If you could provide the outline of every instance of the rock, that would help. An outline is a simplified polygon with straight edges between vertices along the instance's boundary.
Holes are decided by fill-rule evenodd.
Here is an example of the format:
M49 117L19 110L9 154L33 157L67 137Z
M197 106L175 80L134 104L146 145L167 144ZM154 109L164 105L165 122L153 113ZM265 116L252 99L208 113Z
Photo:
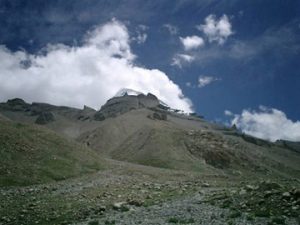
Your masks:
M271 219L271 223L269 224L285 224L285 218L283 217L274 217Z
M96 114L95 112L94 119L98 121L102 121L105 120L105 116L103 115L104 114L98 111Z
M133 200L128 200L128 204L131 205L139 207L143 205L144 202L143 201L135 200L131 199Z
M128 206L127 208L125 204L127 203L125 202L118 202L113 204L113 208L114 210L127 211L129 210Z
M164 113L160 113L154 112L152 116L154 118L152 119L161 120L167 120L167 115Z
M95 115L94 118L97 120L102 120L106 118L115 117L119 115L121 115L130 111L142 108L151 108L156 107L159 105L159 101L156 96L155 96L151 94L146 95L142 94L136 95L138 96L125 94L125 95L115 97L108 100Z
M240 195L244 195L248 193L247 192L245 189L241 189L239 193Z
M295 189L292 193L293 197L296 199L300 199L300 189Z
M101 213L105 211L106 211L106 206L101 205L97 206L97 208L95 210L96 213Z
M210 184L208 183L202 183L202 187L210 187Z
M35 122L37 124L38 124L42 125L47 124L54 121L55 120L54 115L50 112L42 112L38 117Z
M272 191L265 191L264 194L264 198L266 198L270 197L273 193Z
M16 111L24 111L28 110L29 106L28 102L27 104L23 99L17 98L13 98L15 99L11 99L6 102L6 106L9 110Z
M261 190L265 191L269 190L273 190L280 189L282 188L280 184L273 182L268 181L264 181L260 183L258 189Z
M288 192L284 192L282 195L283 198L290 198L291 196L292 195Z
M252 191L256 189L255 186L251 185L246 185L245 188L247 191Z
M150 195L147 195L146 198L147 199L151 199L154 198Z

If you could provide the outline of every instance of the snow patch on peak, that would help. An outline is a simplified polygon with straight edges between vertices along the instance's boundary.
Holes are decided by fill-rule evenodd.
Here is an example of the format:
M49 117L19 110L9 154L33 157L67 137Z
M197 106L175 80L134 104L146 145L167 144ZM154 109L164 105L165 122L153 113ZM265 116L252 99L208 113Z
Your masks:
M116 93L114 97L121 97L126 95L133 96L137 96L141 94L146 95L148 95L144 93L139 91L138 91L128 88L123 88L121 89ZM160 104L165 107L168 108L170 108L169 105L168 105L159 99L158 99Z
M124 89L120 89L116 94L114 97L121 97L127 95L125 94L130 95L136 96L144 93L137 91L136 91L132 89L126 88L122 88Z

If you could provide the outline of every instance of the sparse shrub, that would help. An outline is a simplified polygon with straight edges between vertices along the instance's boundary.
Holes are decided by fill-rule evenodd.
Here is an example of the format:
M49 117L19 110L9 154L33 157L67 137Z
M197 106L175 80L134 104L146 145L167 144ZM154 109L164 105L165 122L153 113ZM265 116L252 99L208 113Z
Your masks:
M173 217L168 220L169 223L173 223L178 224L176 223L183 224L190 224L195 223L195 220L193 218L185 219L180 219Z
M106 220L105 223L105 225L115 225L115 220L109 221L110 220Z
M227 225L234 225L234 222L232 220L228 220L230 221L227 221Z
M241 216L241 212L237 211L235 211L231 212L231 214L229 216L229 218L236 218Z
M260 217L269 217L270 215L269 211L265 210L259 210L255 212L255 216Z
M272 217L271 224L285 224L285 219L282 217L274 217L273 219Z
M233 202L229 199L226 199L221 206L223 208L229 208L232 203Z
M177 223L175 224L179 223L179 220L177 218L173 217L171 218L169 218L168 222L171 223Z
M89 221L88 224L89 225L99 225L99 221L97 220L91 220L93 221Z
M187 224L194 223L195 223L195 220L192 218L188 219L186 222Z
M252 214L247 214L246 219L249 221L253 221L254 219L254 215Z

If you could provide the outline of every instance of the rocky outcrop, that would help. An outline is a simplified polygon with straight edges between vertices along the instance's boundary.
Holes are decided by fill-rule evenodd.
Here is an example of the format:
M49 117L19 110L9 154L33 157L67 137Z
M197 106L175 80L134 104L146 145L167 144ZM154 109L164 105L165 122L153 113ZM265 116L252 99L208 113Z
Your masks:
M91 120L94 116L97 111L94 109L85 105L84 106L83 110L80 110L80 112L78 112L76 119L77 117L77 119L82 121Z
M94 119L98 121L102 121L105 120L105 117L102 112L98 111L96 114L95 112Z
M35 122L37 124L44 125L54 121L55 120L54 115L50 112L41 112L37 118Z
M94 115L94 119L100 121L104 120L106 118L115 117L119 115L121 115L132 110L138 109L141 108L147 108L156 107L159 105L159 101L157 97L155 95L148 93L150 94L144 95L145 94L140 94L136 96L132 95L126 95L119 97L115 97L107 101L105 105L103 105L99 111Z
M165 113L154 112L153 114L148 116L148 118L156 120L167 120L167 114Z
M146 95L141 94L137 96L139 104L139 107L145 107L149 108L158 106L159 104L158 98L154 95L150 93L149 93Z
M23 99L17 98L16 98L8 100L6 103L1 103L0 108L5 109L3 110L18 111L25 111L29 110L30 104L26 103Z

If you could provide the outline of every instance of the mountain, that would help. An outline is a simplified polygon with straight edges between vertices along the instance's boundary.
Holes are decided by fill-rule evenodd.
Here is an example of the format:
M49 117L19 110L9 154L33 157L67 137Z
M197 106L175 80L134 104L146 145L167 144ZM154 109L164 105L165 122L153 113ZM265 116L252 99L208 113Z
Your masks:
M300 157L298 153L289 147L280 143L273 143L242 134L234 129L230 129L220 125L208 122L195 114L189 115L175 112L164 106L156 96L150 93L146 95L129 89L123 89L114 97L106 102L98 112L86 106L82 110L63 106L55 106L43 103L35 103L29 104L21 99L13 99L0 104L0 113L10 120L40 125L52 130L58 134L87 146L102 156L116 160L163 168L197 171L207 173L213 172L218 173L232 173L236 171L252 174L260 173L278 176L292 177L299 174L299 163Z
M286 224L295 225L299 222L300 164L299 143L282 140L274 143L243 134L234 127L230 128L207 121L196 113L188 114L175 110L164 104L152 93L145 94L125 89L109 100L97 111L87 106L80 109L43 103L28 103L19 98L9 100L0 105L0 224L10 225L17 224L29 225L34 224L155 224L200 224L204 225L217 224Z

